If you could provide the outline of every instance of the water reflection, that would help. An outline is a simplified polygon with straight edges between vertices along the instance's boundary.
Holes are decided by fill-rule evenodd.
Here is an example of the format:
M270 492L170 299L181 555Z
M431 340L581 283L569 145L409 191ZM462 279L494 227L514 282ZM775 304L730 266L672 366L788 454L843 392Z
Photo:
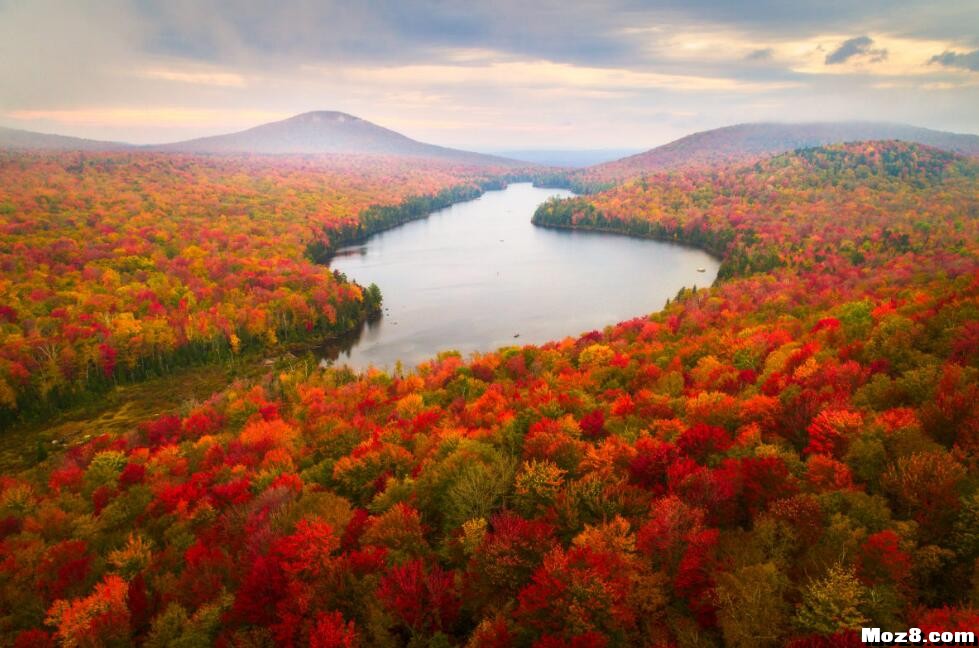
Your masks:
M366 324L324 352L324 357L360 369L370 365L391 368L398 359L410 367L448 348L462 352L489 351L504 345L541 343L597 328L658 309L684 285L709 285L716 275L718 262L702 251L672 244L598 233L561 231L535 227L529 222L536 207L552 195L571 196L568 191L514 184L502 191L487 192L482 197L435 212L428 218L377 234L363 244L341 249L330 266L364 285L376 283L381 289L385 303L381 319Z

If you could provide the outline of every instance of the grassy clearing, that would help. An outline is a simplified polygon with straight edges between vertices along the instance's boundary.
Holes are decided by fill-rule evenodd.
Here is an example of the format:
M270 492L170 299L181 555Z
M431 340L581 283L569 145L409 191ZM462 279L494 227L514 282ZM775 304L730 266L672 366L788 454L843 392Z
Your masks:
M0 473L13 473L30 467L51 453L95 435L124 433L144 421L185 408L190 404L204 400L236 379L253 379L275 369L275 363L254 356L247 361L239 360L233 364L208 365L188 368L167 376L136 383L119 385L97 400L63 412L46 421L33 421L16 425L0 434Z

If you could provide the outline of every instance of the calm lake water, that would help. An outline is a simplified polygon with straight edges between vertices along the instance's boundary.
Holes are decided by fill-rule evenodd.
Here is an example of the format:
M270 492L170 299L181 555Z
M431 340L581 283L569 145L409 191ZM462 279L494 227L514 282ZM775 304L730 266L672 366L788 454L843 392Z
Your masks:
M410 368L444 350L457 350L466 355L474 351L491 351L503 346L542 343L571 336L661 309L683 286L712 284L720 263L705 252L673 244L600 233L551 230L534 226L530 219L538 206L552 196L571 197L571 191L537 188L522 182L436 212L426 218L377 234L363 244L341 249L330 265L364 286L375 282L382 290L384 311L381 319L366 326L346 350L333 350L330 358L359 370L370 365L390 369L398 359Z

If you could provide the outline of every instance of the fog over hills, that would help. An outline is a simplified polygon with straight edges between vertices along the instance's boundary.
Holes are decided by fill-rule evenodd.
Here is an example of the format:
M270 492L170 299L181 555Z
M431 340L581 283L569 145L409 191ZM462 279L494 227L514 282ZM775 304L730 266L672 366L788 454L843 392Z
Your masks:
M493 153L504 157L547 166L582 168L616 160L643 152L639 147L633 149L529 149L493 151Z
M733 161L767 156L802 148L857 141L876 140L898 140L925 145L970 156L979 156L979 136L926 129L902 124L867 122L827 122L823 123L755 123L741 124L695 133L639 154L591 167L593 171L610 176L640 173L707 163Z
M152 150L200 153L313 154L360 154L425 157L472 164L517 164L517 162L498 157L432 145L420 142L394 131L345 113L333 111L315 111L302 114L280 121L260 125L243 131L148 147Z
M392 130L348 114L335 111L314 111L236 132L150 146L143 146L49 134L0 127L0 149L49 150L137 150L208 154L348 154L420 157L464 164L517 165L532 163L555 166L584 167L602 176L613 177L707 163L734 161L768 156L800 148L863 140L899 140L927 145L970 156L979 156L979 135L959 134L894 123L858 122L792 123L746 123L695 133L647 151L619 159L613 157L627 151L603 150L527 150L502 152L500 156L478 153L423 143Z
M45 150L83 150L87 151L104 150L117 150L131 147L124 143L95 140L0 127L0 149Z
M316 111L305 113L280 121L263 124L243 131L157 145L139 146L116 142L107 142L0 127L0 149L45 150L133 150L209 154L349 154L421 157L465 164L490 165L523 165L527 163L495 156L422 143L397 132L345 113L333 111Z

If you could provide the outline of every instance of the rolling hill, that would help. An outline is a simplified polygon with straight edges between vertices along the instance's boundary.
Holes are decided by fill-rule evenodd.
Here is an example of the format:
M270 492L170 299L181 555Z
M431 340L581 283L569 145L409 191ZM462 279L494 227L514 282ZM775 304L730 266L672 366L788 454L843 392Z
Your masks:
M499 157L432 145L414 140L394 131L345 113L333 111L315 111L305 113L280 121L263 124L243 131L149 147L153 150L198 153L318 154L362 154L421 157L473 164L524 164Z
M414 140L397 132L348 114L334 111L312 111L280 121L264 124L242 131L164 144L141 146L115 142L107 142L0 127L0 149L39 150L111 150L128 149L161 152L216 154L351 154L425 158L466 164L485 165L526 166L526 162L428 144Z
M37 150L82 150L89 151L118 150L131 147L124 143L95 140L15 129L0 127L0 149Z
M695 133L639 154L591 167L586 173L591 178L608 180L667 169L764 157L802 148L857 141L876 140L896 140L932 146L936 148L969 156L979 156L979 136L946 132L900 124L869 122L829 122L825 123L746 123Z
M528 162L556 166L583 166L601 160L602 156L582 155L572 161L531 151L505 153L501 156L478 153L424 143L360 118L338 111L312 111L237 132L148 146L94 140L0 127L0 149L73 150L114 150L127 149L169 152L213 154L352 154L426 158L467 164L524 165ZM746 123L695 133L647 151L612 161L597 163L579 172L585 184L606 182L661 170L760 158L798 149L847 142L875 140L896 140L927 145L968 156L979 157L979 136L941 131L901 124L870 122L827 122L823 123Z

